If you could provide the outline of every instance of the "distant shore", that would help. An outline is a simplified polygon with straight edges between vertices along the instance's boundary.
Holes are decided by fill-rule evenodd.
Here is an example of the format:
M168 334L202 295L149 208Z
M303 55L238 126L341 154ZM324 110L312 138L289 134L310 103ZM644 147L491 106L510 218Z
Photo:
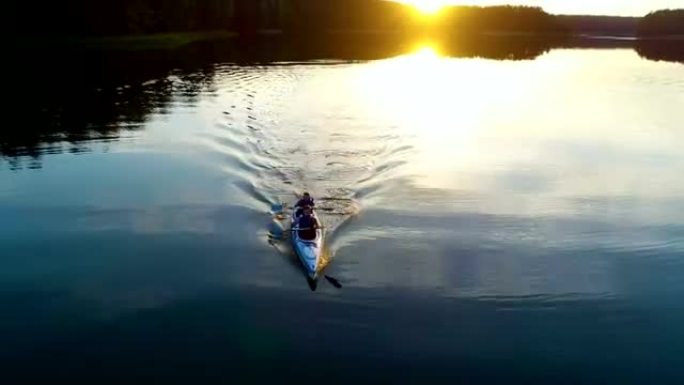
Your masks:
M79 47L95 49L120 50L172 50L196 43L240 38L242 35L234 31L209 31L207 32L187 32L113 36L91 37L80 37L28 36L14 40L14 45L22 48ZM413 38L451 38L461 36L475 39L479 37L494 38L532 38L555 39L561 37L576 39L609 40L642 41L684 41L684 35L649 36L645 37L635 36L613 35L592 31L563 34L493 31L489 32L467 33L460 32L431 34L428 32L424 33L410 34L405 31L391 30L346 30L332 30L307 36L307 40L318 41L327 37L337 39L345 37L355 38L362 37ZM294 36L301 38L298 34L291 35L280 30L263 30L249 37Z
M191 1L183 0L123 0L95 3L91 1L48 2L37 13L34 4L24 1L10 0L9 29L20 37L10 39L10 45L28 48L50 46L63 47L67 46L122 50L173 49L204 41L238 38L245 42L265 36L292 36L292 42L297 44L326 43L326 39L331 38L330 44L343 43L345 38L362 39L367 36L379 39L425 37L447 40L456 37L499 36L506 38L572 38L578 35L651 38L662 40L681 41L684 33L684 9L671 9L654 11L642 17L550 14L540 7L517 5L472 6L458 5L444 7L433 17L426 17L409 4L395 1L377 0L282 0L275 1L237 0Z
M74 46L79 47L119 50L150 50L157 49L162 50L166 49L171 50L180 48L187 45L204 41L209 41L229 39L239 37L238 33L230 31L208 31L206 32L187 32L131 35L91 37L67 36L60 37L46 36L26 36L15 40L14 44L23 48L64 47Z

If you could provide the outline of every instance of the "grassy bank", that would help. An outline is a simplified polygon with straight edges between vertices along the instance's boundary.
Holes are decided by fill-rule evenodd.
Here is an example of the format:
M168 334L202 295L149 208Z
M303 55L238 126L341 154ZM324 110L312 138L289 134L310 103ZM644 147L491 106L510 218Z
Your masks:
M217 40L233 38L239 35L237 33L228 31L209 31L207 32L195 32L167 33L142 35L106 36L100 37L60 37L38 36L28 36L18 39L13 43L21 48L70 47L85 47L95 49L122 50L173 50L197 42Z
M93 37L80 39L80 44L94 48L119 49L135 50L164 49L175 49L192 43L237 37L237 33L226 31L212 31L210 32L198 32L170 33L146 35L135 35L104 37Z

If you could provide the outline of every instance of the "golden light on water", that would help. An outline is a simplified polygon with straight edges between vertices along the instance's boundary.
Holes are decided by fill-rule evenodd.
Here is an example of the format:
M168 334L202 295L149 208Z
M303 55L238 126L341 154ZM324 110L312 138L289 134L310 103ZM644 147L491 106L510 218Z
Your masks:
M529 81L533 75L534 68L508 63L482 59L460 60L443 56L438 45L425 41L413 49L409 54L370 64L360 72L357 81L360 103L374 113L380 121L389 122L404 136L413 138L412 144L416 151L409 168L420 176L420 184L431 187L443 187L462 182L450 177L456 168L472 169L501 161L494 156L508 156L499 150L496 154L481 151L480 145L484 138L500 127L515 125L516 107L520 107L520 103L527 103L527 94L538 85Z
M519 175L520 170L534 169L538 177L548 177L563 189L552 192L562 195L601 186L602 193L609 191L619 194L624 183L614 182L623 176L614 175L613 184L599 181L606 176L597 174L596 179L587 177L582 163L573 164L575 155L557 152L563 143L576 142L599 146L625 145L624 130L641 131L641 122L649 116L640 109L644 102L632 95L619 92L627 80L640 87L643 80L627 78L611 71L628 63L638 71L653 65L639 59L635 52L610 50L590 51L558 50L542 55L535 60L495 60L486 58L453 56L455 43L424 40L414 45L406 54L320 74L306 84L306 88L292 104L304 107L295 118L318 122L333 131L350 132L362 138L391 137L404 150L386 155L382 162L402 164L382 176L401 174L418 187L467 191L494 191L498 175ZM650 110L670 110L670 99L653 98ZM353 141L354 151L373 148L372 140ZM615 125L615 116L631 116L620 125ZM312 111L326 111L316 120L310 117ZM539 170L536 164L549 164L549 159L554 159L554 164ZM563 179L555 179L556 167L564 172ZM635 140L633 147L644 147L643 139ZM367 158L361 158L360 163L366 167ZM607 107L605 100L617 101ZM532 184L532 178L520 182Z
M430 136L447 133L461 132L475 128L483 113L482 109L490 105L485 98L497 99L499 97L489 95L494 84L503 80L490 75L492 63L480 60L468 61L455 61L442 56L438 46L429 42L425 42L416 46L409 54L373 64L360 79L367 103L373 105L374 110L384 114L387 119L394 119L402 126L421 132L430 131ZM446 122L453 122L455 111L460 123L456 130ZM507 93L505 89L496 91L502 98Z

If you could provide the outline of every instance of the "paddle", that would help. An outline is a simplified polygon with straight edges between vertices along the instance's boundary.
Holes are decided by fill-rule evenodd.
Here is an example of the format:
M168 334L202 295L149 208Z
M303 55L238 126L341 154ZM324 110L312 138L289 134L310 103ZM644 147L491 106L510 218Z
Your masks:
M324 275L325 279L335 287L335 288L340 289L342 288L342 286L340 282L336 279L328 275Z
M324 229L328 227L322 226L321 227L313 228L290 228L289 231L302 231L311 230Z

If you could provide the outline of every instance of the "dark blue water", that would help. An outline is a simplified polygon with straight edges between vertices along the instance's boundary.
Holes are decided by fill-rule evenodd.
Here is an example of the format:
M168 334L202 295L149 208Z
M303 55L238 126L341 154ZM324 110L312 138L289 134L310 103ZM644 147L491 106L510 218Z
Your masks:
M231 45L165 52L79 52L76 59L48 67L35 57L25 59L11 84L21 104L14 111L24 122L5 127L0 135L0 383L64 382L71 383L251 383L304 381L327 383L606 384L677 384L684 378L684 130L684 67L680 62L654 60L631 49L557 49L528 47L515 52L481 52L424 43L381 50L346 50L341 53L289 51L277 45L247 54ZM273 208L290 203L305 189L317 196L330 250L324 272L340 281L341 290L323 279L310 286L284 235L287 224Z

